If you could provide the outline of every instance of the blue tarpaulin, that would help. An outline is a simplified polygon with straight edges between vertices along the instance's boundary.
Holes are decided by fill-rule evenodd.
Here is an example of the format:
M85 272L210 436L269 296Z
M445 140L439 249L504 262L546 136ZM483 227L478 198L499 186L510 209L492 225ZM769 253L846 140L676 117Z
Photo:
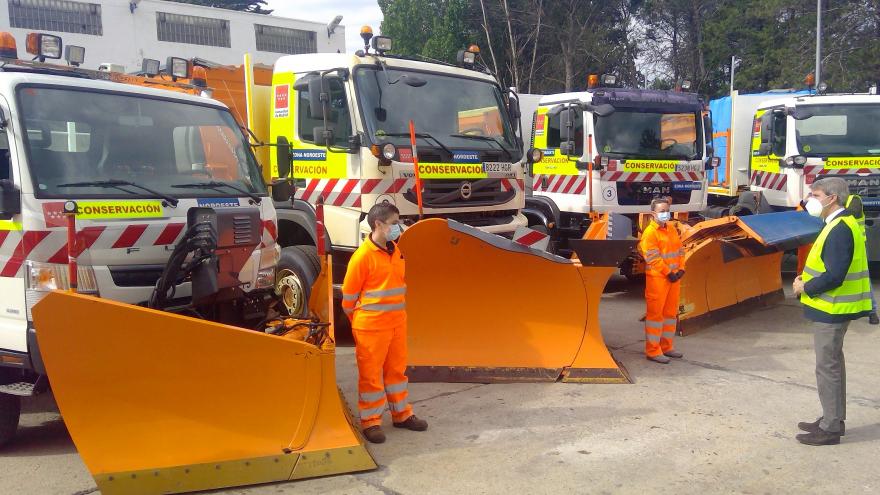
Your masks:
M776 247L781 250L788 250L813 242L825 224L822 220L811 216L804 211L787 211L738 217L740 221L761 237L767 245Z

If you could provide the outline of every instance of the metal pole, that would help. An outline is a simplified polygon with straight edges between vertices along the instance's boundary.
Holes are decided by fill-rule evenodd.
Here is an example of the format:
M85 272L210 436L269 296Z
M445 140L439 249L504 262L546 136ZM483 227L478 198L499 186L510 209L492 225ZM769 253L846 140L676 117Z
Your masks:
M735 71L736 59L735 55L731 57L730 81L730 95L732 96L734 89Z
M822 33L822 0L817 0L817 17L816 40L815 78L814 86L818 88L821 81L821 69Z

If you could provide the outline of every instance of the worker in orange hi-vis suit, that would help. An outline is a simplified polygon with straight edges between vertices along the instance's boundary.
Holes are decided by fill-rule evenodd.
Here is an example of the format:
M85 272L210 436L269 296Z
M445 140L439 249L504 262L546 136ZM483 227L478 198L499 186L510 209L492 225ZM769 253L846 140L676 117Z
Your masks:
M395 241L400 237L399 210L387 201L373 206L368 213L367 219L372 231L369 237L363 241L350 260L342 288L342 306L352 323L359 377L358 387L359 397L358 405L361 427L366 438L373 443L383 443L386 437L381 427L383 411L390 408L394 427L424 432L428 426L427 422L415 416L408 401L408 380L405 374L407 359L407 317L405 307L406 288L404 259Z
M646 315L645 319L646 359L667 365L671 358L681 358L682 354L674 350L673 341L676 329L680 289L680 280L684 275L684 255L678 231L670 221L670 201L666 198L656 198L651 202L652 222L645 228L640 241L640 251L646 262Z

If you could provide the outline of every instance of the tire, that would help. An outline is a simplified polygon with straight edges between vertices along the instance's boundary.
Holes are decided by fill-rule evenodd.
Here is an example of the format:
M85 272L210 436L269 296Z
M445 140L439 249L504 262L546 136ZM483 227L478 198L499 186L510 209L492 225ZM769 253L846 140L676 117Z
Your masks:
M317 253L317 247L310 245L297 245L293 247L301 251L312 264L313 268L313 273L317 275L320 274L321 266L319 257Z
M291 317L308 317L308 302L312 286L318 275L316 268L316 255L310 256L306 250L299 249L306 246L290 246L282 249L277 269L275 289L277 294L281 296L283 308Z
M0 447L2 447L10 441L15 436L19 422L21 407L21 402L20 397L12 395L0 393Z

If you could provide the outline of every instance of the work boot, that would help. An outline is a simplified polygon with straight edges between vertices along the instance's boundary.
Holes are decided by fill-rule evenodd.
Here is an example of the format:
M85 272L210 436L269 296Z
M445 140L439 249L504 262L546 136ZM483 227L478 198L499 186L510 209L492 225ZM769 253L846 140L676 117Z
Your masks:
M822 418L810 423L804 422L799 422L797 426L801 430L811 433L815 433L820 429L819 425ZM841 420L840 425L840 429L839 433L841 436L845 436L845 422Z
M683 353L673 350L663 353L666 357L679 359L683 357Z
M369 442L378 444L385 443L386 437L380 426L376 425L377 426L372 426L365 429L362 432L364 436Z
M398 422L393 423L393 426L397 428L403 428L408 429L414 431L424 431L428 429L428 425L427 421L418 418L414 415L410 415L405 421L397 423Z
M671 360L667 357L663 355L659 355L657 356L646 356L647 359L658 363L665 364L669 364Z
M871 312L869 315L869 324L874 325L880 325L880 317L878 317L878 313L876 312Z
M835 432L828 432L820 428L822 427L817 427L817 431L815 432L800 434L796 435L796 439L801 443L808 445L820 446L827 445L835 445L840 443L841 435Z

